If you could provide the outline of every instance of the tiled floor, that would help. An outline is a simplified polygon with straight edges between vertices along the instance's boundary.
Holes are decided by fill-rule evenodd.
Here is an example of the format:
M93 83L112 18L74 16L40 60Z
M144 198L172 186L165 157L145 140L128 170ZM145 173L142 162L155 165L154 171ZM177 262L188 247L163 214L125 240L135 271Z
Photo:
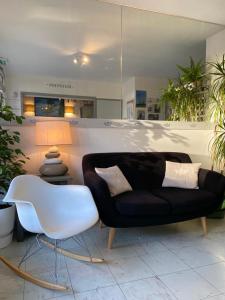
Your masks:
M114 247L111 251L106 248L108 228L100 229L97 225L82 235L89 250L93 256L103 257L107 262L103 264L95 264L84 263L60 256L58 263L60 271L59 281L69 286L70 290L65 293L54 292L40 288L19 278L2 264L0 264L0 300L42 300L46 299L65 300L194 300L202 299L225 300L225 220L208 220L209 235L203 238L199 219L177 224L163 226L143 228L121 229L117 230ZM24 268L33 274L51 280L54 269L54 253L45 248L25 263ZM31 238L22 243L13 242L9 247L0 250L0 254L16 263L24 253L29 241L34 238ZM84 253L85 249L71 241L62 242L63 247L77 252Z

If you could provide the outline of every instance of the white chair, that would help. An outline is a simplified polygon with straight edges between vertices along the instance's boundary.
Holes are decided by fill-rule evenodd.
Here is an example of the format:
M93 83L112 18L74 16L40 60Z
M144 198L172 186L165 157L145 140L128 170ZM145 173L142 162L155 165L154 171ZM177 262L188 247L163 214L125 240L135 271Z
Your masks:
M51 243L44 239L38 237L44 233L47 237L56 241L70 238L92 227L98 220L98 212L91 193L88 187L80 185L53 185L44 181L37 176L31 175L22 175L13 179L11 183L8 191L3 201L6 202L15 203L21 225L28 231L37 234L38 241L59 253L72 258L85 261L98 263L104 261L102 259L79 255L58 247L56 243ZM66 287L41 280L32 276L13 265L3 257L0 257L1 260L20 276L42 287L58 290L65 290Z

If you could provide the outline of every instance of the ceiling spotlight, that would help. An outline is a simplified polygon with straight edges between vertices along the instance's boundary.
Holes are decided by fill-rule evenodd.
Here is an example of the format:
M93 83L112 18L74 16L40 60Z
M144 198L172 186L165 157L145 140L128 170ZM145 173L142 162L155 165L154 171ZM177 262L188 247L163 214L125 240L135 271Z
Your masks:
M83 66L87 65L90 61L90 60L89 56L81 52L79 52L75 54L74 57L73 61L75 65L76 64L82 66Z

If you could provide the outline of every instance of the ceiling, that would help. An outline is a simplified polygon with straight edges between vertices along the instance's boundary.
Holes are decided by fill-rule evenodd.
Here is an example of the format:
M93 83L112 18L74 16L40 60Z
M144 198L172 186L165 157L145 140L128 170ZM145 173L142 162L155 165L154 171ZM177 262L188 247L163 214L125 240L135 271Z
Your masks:
M121 33L122 35L123 78L138 76L147 77L151 76L162 77L171 77L176 76L176 64L187 64L189 56L199 59L205 57L205 42L206 38L223 29L223 26L155 13L138 10L126 7L122 9L122 34L121 30L121 10L119 6L92 0L12 0L8 1L0 0L1 9L0 14L0 56L8 58L7 71L9 75L38 76L48 76L73 79L120 81L121 77L120 59L121 55ZM73 64L74 55L80 51L90 56L90 63L84 67Z
M206 22L210 22L218 24L222 24L225 25L225 13L224 15L225 7L225 1L223 0L178 0L101 0L101 1L109 3L131 7L140 9L172 15L178 16L182 16L188 18L199 20Z

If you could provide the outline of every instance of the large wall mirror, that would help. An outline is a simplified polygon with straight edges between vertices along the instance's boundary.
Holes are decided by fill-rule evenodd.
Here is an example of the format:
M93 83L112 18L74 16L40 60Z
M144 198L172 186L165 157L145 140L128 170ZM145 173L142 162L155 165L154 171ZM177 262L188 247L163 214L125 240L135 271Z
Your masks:
M122 10L122 50L123 64L122 68L123 88L123 117L131 119L160 120L164 120L168 118L170 113L170 108L166 105L161 105L160 98L162 91L168 84L168 80L177 78L178 74L177 65L185 66L189 65L190 56L196 62L205 60L206 52L206 38L221 30L223 26L203 22L180 17L172 16L125 7Z
M92 118L121 119L122 113L121 80L121 7L98 1L89 0L23 1L11 0L13 1L2 3L1 8L0 28L0 55L8 59L7 71L8 97L11 105L15 105L15 109L20 110L27 116L42 116L51 117L55 116L62 117L63 111L65 117L76 118ZM21 101L21 106L17 103Z
M169 111L168 107L159 105L159 99L163 88L167 85L168 79L177 77L176 64L187 65L191 56L194 60L205 60L206 48L206 39L210 36L223 29L223 26L189 19L109 4L100 1L88 0L28 1L20 2L13 0L2 3L2 12L0 22L0 56L7 58L7 86L9 103L19 112L23 113L27 116L63 116L69 118L130 119L164 120L168 117Z

